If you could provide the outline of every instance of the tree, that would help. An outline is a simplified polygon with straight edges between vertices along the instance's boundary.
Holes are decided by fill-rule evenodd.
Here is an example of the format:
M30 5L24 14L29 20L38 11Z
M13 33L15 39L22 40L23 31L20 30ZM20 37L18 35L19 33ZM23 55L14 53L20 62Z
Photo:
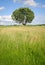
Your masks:
M18 22L24 24L22 25L26 25L27 22L31 23L34 18L34 14L32 10L28 8L18 8L20 9L16 9L12 14L12 16L11 16L14 21L16 20Z

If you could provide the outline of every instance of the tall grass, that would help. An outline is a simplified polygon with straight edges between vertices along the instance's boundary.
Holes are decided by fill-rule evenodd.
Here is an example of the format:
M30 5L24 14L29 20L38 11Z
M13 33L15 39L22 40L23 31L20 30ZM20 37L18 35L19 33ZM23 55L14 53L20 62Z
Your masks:
M0 27L0 65L45 65L45 26L40 26L42 27L38 26L34 26L36 27L32 26L33 27L29 26L14 26L12 27Z

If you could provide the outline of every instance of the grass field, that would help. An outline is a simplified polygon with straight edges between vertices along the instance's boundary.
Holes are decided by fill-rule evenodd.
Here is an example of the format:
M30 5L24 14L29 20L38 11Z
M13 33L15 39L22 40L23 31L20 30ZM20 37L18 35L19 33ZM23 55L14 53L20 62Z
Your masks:
M9 26L10 27L6 26L8 27L4 26L2 27L1 25L0 28L0 65L45 65L45 26L11 26L13 27Z

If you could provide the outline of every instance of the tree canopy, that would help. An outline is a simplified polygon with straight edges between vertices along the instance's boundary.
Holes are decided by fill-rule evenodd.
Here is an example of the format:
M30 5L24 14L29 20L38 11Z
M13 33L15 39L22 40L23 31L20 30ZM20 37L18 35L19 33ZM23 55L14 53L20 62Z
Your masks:
M12 17L13 20L23 24L24 25L26 25L27 22L31 23L34 18L34 13L31 9L27 8L20 8L18 9L17 9L13 12L11 17Z

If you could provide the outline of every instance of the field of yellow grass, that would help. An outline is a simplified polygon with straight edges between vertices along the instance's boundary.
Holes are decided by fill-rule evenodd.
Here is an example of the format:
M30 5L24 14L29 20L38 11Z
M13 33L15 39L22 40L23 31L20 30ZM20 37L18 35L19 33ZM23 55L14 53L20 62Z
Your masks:
M9 26L2 26L4 27L0 26L0 65L45 65L45 26L11 26L13 27Z

